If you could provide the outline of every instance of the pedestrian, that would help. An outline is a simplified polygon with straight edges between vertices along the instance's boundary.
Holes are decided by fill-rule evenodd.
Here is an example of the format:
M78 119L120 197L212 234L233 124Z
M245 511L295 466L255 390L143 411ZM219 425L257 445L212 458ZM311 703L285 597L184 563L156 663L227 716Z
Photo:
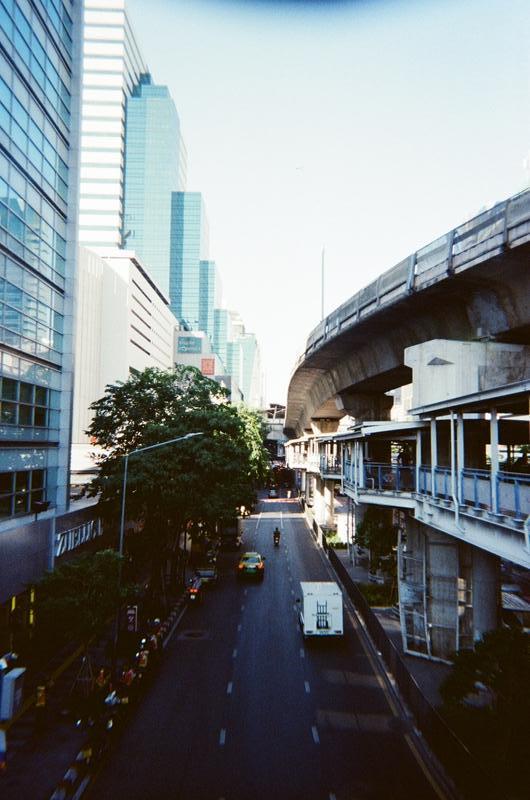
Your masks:
M47 715L48 686L49 682L43 676L36 687L35 706L35 733L38 735L43 733L46 727Z

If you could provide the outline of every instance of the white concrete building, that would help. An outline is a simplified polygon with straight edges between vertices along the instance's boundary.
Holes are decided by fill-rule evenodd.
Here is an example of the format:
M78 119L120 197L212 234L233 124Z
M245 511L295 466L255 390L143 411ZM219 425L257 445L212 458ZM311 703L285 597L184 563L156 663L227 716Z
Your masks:
M74 483L75 473L92 468L90 454L92 450L85 432L91 420L90 404L103 395L107 384L127 380L132 371L141 371L147 367L169 369L174 366L174 330L177 323L169 307L169 300L160 291L136 256L134 252L112 248L95 251L80 247L79 260L76 352L76 377L74 393L72 468Z
M84 23L81 138L79 240L81 244L92 247L119 246L124 236L123 223L125 124L126 101L140 80L140 76L148 71L140 52L127 15L125 0L84 0Z

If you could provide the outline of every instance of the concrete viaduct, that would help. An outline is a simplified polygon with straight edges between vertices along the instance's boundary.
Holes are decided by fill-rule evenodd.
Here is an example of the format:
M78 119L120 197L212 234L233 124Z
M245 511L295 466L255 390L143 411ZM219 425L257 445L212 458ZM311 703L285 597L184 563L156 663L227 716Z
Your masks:
M436 339L530 343L530 189L500 203L429 244L386 272L335 310L311 332L304 352L296 365L289 384L285 429L289 436L299 436L314 424L329 432L346 413L358 419L387 419L392 400L384 392L411 382L411 371L404 363L405 347ZM514 381L521 379L515 366Z

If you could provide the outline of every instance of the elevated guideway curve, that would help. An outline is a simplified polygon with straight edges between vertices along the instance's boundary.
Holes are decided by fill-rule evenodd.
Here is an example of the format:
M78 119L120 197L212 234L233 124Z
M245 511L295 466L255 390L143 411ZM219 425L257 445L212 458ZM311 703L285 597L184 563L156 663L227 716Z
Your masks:
M289 436L300 436L316 420L336 420L348 413L361 420L365 415L381 419L389 412L385 392L411 382L411 372L404 362L404 348L434 339L530 343L530 189L500 203L445 234L394 266L331 313L310 333L305 350L295 366L289 385L285 429Z

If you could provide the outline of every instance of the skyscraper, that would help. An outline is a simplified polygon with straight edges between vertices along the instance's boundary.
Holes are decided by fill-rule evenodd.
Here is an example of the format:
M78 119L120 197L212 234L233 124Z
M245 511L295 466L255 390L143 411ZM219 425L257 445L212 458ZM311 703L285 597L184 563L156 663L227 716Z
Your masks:
M185 190L187 162L186 150L181 134L179 117L174 103L166 86L154 85L150 75L143 75L127 101L125 144L125 199L124 224L127 248L135 250L149 270L162 291L169 293L171 206L171 192Z
M83 89L82 108L81 174L79 229L79 242L90 247L120 246L124 235L123 204L125 129L125 115L126 101L140 81L140 76L148 71L140 52L125 9L125 0L84 0Z
M0 331L0 531L3 546L0 561L0 604L48 569L51 516L68 505L68 475L73 368L72 335L73 291L75 274L80 48L80 5L66 0L35 4L16 0L2 5L0 18L0 309L2 313ZM34 522L34 513L41 512L41 521Z
M170 281L169 292L172 310L178 321L193 330L201 330L201 319L205 319L204 295L208 293L208 283L212 272L203 268L201 281L201 261L207 261L209 245L209 229L202 194L195 192L174 192L172 197L171 239L170 252ZM201 307L201 287L202 289L203 304Z

